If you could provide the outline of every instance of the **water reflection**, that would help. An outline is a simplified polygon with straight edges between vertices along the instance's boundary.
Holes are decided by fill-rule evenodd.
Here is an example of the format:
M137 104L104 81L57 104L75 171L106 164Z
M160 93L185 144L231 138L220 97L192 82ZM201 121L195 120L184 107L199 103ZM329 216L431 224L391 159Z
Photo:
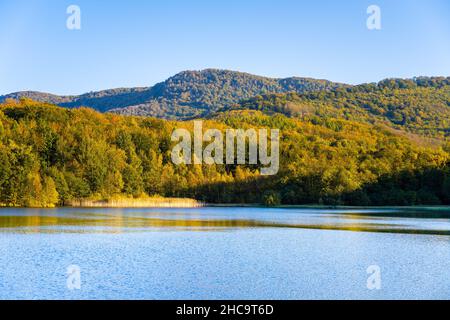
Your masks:
M367 232L443 235L450 236L449 208L434 209L423 208L401 209L346 209L333 210L327 209L278 209L256 208L207 208L185 209L90 209L60 208L51 210L21 209L0 209L0 232L27 233L113 233L151 231L157 230L170 231L186 230L191 231L219 231L242 228L289 228Z

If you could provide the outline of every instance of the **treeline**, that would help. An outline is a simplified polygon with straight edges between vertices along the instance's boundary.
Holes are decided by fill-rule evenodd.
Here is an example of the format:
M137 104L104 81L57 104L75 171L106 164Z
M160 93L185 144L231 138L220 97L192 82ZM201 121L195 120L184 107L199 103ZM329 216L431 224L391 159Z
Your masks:
M266 177L259 175L259 165L175 165L171 162L170 153L174 144L171 140L172 130L182 127L192 130L193 122L179 122L148 118L103 114L87 108L67 109L26 100L18 102L10 101L0 106L0 204L15 206L45 206L62 205L73 199L106 199L116 196L160 195L166 197L191 197L199 200L218 203L264 203L268 205L289 204L411 205L416 204L450 204L450 193L449 153L441 147L435 148L421 147L385 127L343 119L323 118L291 118L281 114L268 115L258 111L239 110L220 113L203 123L204 129L211 128L275 128L280 129L280 170L277 175Z

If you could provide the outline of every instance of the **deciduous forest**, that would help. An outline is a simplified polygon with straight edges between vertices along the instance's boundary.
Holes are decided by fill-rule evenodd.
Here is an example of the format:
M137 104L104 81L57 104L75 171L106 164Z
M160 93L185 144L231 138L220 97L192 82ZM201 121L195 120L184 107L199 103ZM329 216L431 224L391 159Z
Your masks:
M170 137L175 128L192 129L193 121L172 121L146 117L126 116L109 113L103 114L88 108L68 109L26 99L18 101L9 100L0 106L0 204L10 206L45 207L63 205L73 199L106 199L117 196L139 197L143 196L188 197L212 203L241 203L273 205L313 204L336 205L421 205L450 204L450 148L447 140L449 115L449 85L445 84L420 86L416 81L406 88L395 82L381 85L306 94L288 94L260 96L210 115L203 123L204 129L249 128L275 128L280 130L280 170L276 176L260 176L259 165L173 165L170 155L173 144Z

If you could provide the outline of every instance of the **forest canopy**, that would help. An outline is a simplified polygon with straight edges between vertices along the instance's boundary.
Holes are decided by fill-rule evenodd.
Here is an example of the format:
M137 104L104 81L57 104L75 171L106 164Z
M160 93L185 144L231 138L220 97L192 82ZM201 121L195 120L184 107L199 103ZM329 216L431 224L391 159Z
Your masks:
M394 79L382 81L376 84L367 84L344 88L338 88L333 90L313 92L302 94L295 93L279 94L275 93L257 96L225 109L246 109L259 110L269 114L280 113L290 116L308 118L338 118L374 124L384 124L395 129L399 129L428 138L447 139L450 135L450 78L418 78L414 80Z
M192 129L193 121L180 122L152 118L102 114L87 108L67 109L25 99L18 102L9 101L0 106L0 203L4 205L44 207L64 204L73 199L106 199L119 195L138 197L145 195L156 195L168 197L190 197L212 203L264 203L268 205L288 204L383 205L450 204L449 150L444 146L423 146L385 126L337 117L291 117L278 113L270 115L258 110L231 110L220 112L203 123L204 127L222 130L229 128L275 128L280 130L280 169L277 175L264 177L259 174L260 165L174 165L169 154L174 144L171 140L171 133L178 128Z

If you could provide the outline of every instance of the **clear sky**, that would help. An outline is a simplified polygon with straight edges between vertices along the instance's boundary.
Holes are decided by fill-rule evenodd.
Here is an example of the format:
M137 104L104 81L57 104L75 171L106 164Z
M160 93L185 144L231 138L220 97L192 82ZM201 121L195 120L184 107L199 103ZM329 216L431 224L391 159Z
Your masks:
M230 69L274 77L303 76L356 84L381 80L388 77L411 77L421 75L437 75L450 76L450 0L304 0L129 0L125 1L87 0L0 0L0 94L23 90L35 90L61 94L75 94L115 87L150 86L184 70L198 70L208 68ZM369 30L366 26L368 5L377 4L381 10L382 30ZM67 8L72 3L81 8L81 30L70 30L66 28Z

